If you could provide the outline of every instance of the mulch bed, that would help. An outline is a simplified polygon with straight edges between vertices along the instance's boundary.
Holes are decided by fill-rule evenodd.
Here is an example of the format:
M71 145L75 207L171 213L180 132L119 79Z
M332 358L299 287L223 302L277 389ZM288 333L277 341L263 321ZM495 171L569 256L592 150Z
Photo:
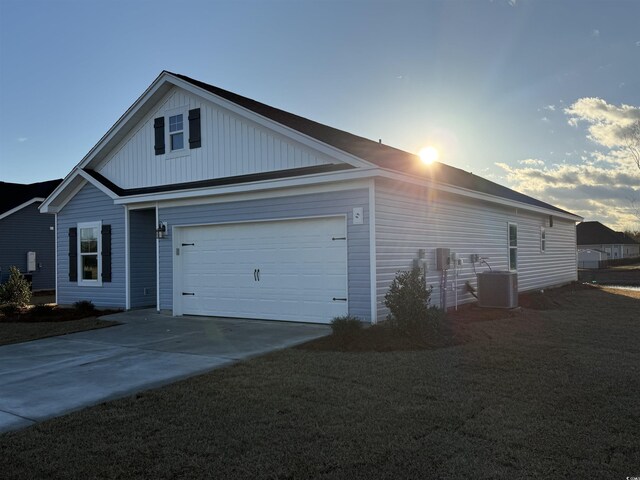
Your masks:
M592 286L575 283L563 287L519 294L519 307L514 309L483 308L474 303L461 305L457 309L448 311L442 327L428 335L410 335L396 331L383 322L363 329L351 335L330 335L299 345L296 349L316 351L363 352L377 352L427 350L451 347L469 342L474 337L465 326L471 323L493 321L506 318L522 318L528 310L556 310L567 304L576 293L593 287Z
M26 308L14 313L0 313L0 345L4 345L29 341L55 336L118 325L120 322L98 319L97 317L114 313L119 310L80 310L73 308L65 308L52 305L41 305Z

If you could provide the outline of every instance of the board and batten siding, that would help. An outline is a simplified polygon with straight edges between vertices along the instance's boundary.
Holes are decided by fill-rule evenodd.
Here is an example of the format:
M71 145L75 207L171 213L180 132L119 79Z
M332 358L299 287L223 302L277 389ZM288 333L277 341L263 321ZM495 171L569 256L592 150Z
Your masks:
M160 208L159 219L168 223L169 234L166 239L160 240L160 303L162 309L173 309L173 257L176 246L172 243L171 227L185 225L218 224L238 222L271 220L339 215L346 215L347 223L348 303L349 314L357 316L366 321L371 322L370 266L368 189L358 189L332 192L223 203L217 203L188 206ZM364 212L363 224L353 225L353 211L354 207L362 207Z
M113 200L92 185L86 184L64 207L58 214L58 229L57 233L58 243L57 259L58 263L58 287L57 298L59 304L68 305L83 300L88 300L98 307L106 307L125 308L126 304L125 285L125 214L123 206L113 205ZM103 282L101 286L79 286L77 282L69 282L69 228L76 227L78 223L100 221L105 225L111 225L112 282Z
M120 187L125 189L194 181L327 164L336 162L305 146L263 127L224 108L175 86L156 109L144 118L96 169L100 173ZM180 153L170 152L165 140L167 154L155 155L154 146L154 118L179 113L177 109L183 109L185 132L185 149ZM201 108L201 131L202 147L193 149L188 149L188 109Z
M39 202L35 202L0 220L0 283L7 281L9 277L9 267L16 266L23 273L32 274L32 290L46 290L55 288L55 234L53 230L55 222L54 215L38 213ZM36 271L27 272L27 254L30 250L36 253Z
M129 211L130 265L130 308L156 307L156 238L155 209L145 209L143 210L133 210Z
M427 262L426 284L433 286L432 305L439 306L441 272L436 270L435 251L437 247L449 248L463 259L463 264L459 271L457 284L458 304L476 300L466 290L465 281L477 288L476 276L470 258L471 253L486 257L493 270L508 270L508 222L516 223L518 227L518 290L523 291L564 284L577 279L575 223L554 217L554 227L548 227L548 215L541 214L480 201L474 201L424 188L377 179L375 187L377 283L376 287L378 320L385 319L388 311L383 302L389 286L398 271L411 269L419 249L425 249ZM447 305L454 306L455 296L453 271L449 270L447 281ZM546 252L542 254L540 246L540 227L546 227ZM475 263L477 273L488 270L485 264Z

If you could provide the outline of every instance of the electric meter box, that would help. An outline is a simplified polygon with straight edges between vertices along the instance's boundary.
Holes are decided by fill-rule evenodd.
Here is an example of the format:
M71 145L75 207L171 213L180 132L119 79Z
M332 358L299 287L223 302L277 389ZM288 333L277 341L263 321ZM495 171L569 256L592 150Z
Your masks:
M439 271L448 270L450 265L450 248L436 248L435 253L436 251L436 269Z

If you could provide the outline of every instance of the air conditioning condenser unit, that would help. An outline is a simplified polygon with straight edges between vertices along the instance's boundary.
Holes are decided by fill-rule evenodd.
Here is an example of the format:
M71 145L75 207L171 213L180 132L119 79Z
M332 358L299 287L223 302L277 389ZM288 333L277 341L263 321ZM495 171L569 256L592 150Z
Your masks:
M518 288L517 273L506 271L492 271L477 273L478 285L478 303L481 307L504 308L514 308L518 306Z

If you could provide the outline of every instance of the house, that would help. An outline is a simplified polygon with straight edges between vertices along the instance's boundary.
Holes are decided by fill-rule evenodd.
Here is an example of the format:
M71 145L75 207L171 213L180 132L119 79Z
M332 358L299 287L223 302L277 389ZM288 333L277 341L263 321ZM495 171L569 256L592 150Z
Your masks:
M410 269L415 262L425 269L436 305L445 292L447 305L474 300L464 283L476 284L475 273L491 269L517 272L520 291L559 285L577 280L575 224L581 217L443 163L422 164L417 156L278 109L185 76L164 71L70 173L41 207L42 212L55 214L57 225L57 302L64 304L90 299L95 305L126 308L153 307L179 316L187 314L319 322L349 313L371 323L385 318L384 296L397 271ZM450 274L436 257L456 260Z
M55 243L54 220L53 216L40 214L38 208L43 201L63 181L59 179L50 181L28 184L0 182L0 283L5 282L9 276L9 267L15 266L32 281L32 289L37 290L50 290L55 288Z
M576 227L577 233L577 244L579 250L598 250L606 253L608 260L640 256L640 244L632 238L622 232L617 232L597 221L580 222Z

